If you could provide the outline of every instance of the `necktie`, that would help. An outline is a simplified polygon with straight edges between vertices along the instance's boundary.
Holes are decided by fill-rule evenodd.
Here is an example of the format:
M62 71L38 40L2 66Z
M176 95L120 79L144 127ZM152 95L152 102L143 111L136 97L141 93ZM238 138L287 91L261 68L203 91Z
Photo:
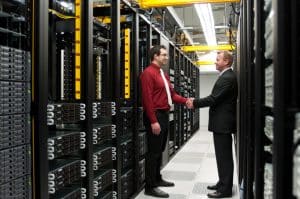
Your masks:
M169 106L171 107L172 105L172 101L170 91L169 86L165 77L164 73L162 69L160 69L160 73L164 82L165 87L167 95L168 101Z

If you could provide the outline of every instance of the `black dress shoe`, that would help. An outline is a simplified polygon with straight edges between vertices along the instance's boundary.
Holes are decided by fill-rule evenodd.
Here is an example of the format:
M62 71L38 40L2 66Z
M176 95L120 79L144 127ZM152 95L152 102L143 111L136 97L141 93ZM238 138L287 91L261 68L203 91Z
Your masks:
M169 198L169 194L163 191L158 188L146 188L144 194L145 192L145 195L153 196L154 197L165 198Z
M156 184L157 186L166 187L172 187L176 185L172 182L169 182L162 179L163 180L161 180Z
M207 189L212 190L217 190L218 188L217 184L215 185L207 186Z
M222 193L217 191L213 193L209 193L207 194L208 198L221 198L228 197L232 197L232 193Z

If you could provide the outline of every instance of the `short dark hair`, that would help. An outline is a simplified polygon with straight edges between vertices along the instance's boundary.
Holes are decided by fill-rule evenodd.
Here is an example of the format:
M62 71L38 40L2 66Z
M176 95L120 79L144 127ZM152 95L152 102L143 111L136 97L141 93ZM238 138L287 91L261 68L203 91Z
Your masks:
M149 52L151 61L153 61L154 57L154 55L155 55L159 56L160 54L160 49L164 49L167 50L167 48L163 45L157 45L153 46L150 50L150 54Z

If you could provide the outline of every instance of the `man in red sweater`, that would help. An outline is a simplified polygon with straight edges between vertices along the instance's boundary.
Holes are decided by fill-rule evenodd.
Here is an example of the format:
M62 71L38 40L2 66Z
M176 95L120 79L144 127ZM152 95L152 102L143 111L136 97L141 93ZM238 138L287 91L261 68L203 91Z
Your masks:
M168 60L168 55L166 47L162 45L158 45L151 48L150 51L151 64L144 70L140 77L142 93L142 102L144 113L144 123L147 133L147 141L148 151L146 155L145 176L146 181L145 190L146 195L163 198L169 198L168 194L157 188L157 187L162 186L167 187L174 186L174 183L163 180L160 173L160 169L162 158L162 153L165 149L168 135L169 117L169 112L172 102L180 104L189 104L191 99L185 98L176 93L170 83L168 75L164 74L161 68L162 66L167 64Z

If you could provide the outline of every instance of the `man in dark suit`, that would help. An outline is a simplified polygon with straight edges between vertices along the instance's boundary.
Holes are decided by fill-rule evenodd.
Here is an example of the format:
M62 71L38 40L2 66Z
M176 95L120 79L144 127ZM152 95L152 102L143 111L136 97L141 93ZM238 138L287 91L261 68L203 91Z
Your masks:
M233 174L233 166L232 143L232 133L235 133L236 129L236 106L238 91L237 79L235 74L232 70L231 67L233 60L233 56L227 51L221 51L217 53L216 63L216 69L220 72L219 77L216 82L210 95L206 97L194 100L190 106L195 108L210 107L209 114L209 121L208 130L213 132L213 137L218 171L219 181L215 185L209 186L206 188L216 191L207 195L210 198L220 198L232 196Z

